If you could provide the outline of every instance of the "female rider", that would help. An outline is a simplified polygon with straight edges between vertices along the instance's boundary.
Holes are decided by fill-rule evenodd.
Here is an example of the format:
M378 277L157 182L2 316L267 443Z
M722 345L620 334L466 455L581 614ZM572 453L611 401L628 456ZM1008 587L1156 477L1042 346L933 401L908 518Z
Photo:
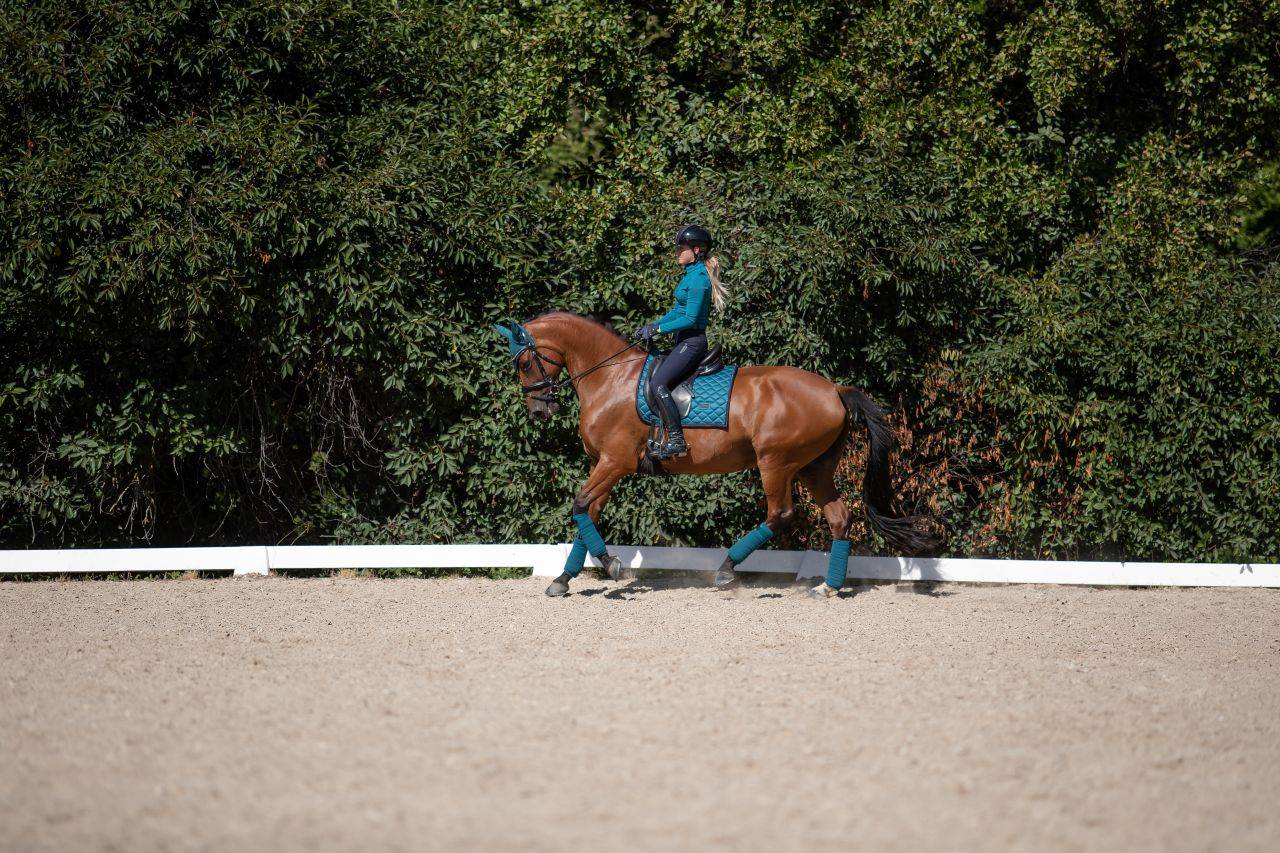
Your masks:
M675 290L675 306L655 322L642 326L635 331L634 337L648 341L658 334L674 334L674 347L651 378L658 411L668 440L652 452L657 459L664 459L687 454L688 448L682 429L679 412L670 392L694 372L707 352L706 327L711 304L721 310L725 300L725 288L720 284L718 259L707 256L713 245L711 233L696 225L687 225L677 233L673 244L678 248L677 261L686 269Z

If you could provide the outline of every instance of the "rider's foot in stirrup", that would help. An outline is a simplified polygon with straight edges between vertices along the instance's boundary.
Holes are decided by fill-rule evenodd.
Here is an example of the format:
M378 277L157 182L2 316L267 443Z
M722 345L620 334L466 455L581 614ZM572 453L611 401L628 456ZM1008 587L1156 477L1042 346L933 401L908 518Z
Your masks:
M671 458L685 455L690 451L686 442L682 437L677 437L668 440L658 449L655 455L662 459Z

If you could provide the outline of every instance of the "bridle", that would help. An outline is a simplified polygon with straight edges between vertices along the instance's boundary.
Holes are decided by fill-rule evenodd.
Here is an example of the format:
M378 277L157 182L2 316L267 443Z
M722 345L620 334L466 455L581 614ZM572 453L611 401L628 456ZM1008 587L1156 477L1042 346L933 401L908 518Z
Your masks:
M642 342L637 340L593 366L575 376L570 375L566 361L558 360L542 353L536 343L527 344L512 356L512 362L519 378L522 372L519 363L526 352L531 352L533 365L537 366L541 378L531 384L521 384L522 393L530 399L546 403L558 403L557 394L560 389L607 365L613 359ZM564 377L557 379L548 376L546 368L547 363L564 370ZM563 359L564 353L557 351Z
M532 352L532 363L537 366L541 378L533 383L521 385L522 392L531 399L547 403L557 403L556 393L565 384L565 380L554 379L547 375L546 364L550 364L563 369L567 378L568 372L566 363L541 353L537 345L529 346L527 345L513 356L513 363L519 379L522 372L519 365L520 360L526 352ZM539 392L547 390L545 394Z

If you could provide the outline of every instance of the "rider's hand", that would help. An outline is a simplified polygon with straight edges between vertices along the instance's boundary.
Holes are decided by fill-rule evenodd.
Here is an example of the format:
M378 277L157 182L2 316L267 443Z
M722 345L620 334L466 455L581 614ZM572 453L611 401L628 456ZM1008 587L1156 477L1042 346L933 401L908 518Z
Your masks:
M658 329L656 324L645 324L634 331L633 337L639 340L649 340L659 334Z

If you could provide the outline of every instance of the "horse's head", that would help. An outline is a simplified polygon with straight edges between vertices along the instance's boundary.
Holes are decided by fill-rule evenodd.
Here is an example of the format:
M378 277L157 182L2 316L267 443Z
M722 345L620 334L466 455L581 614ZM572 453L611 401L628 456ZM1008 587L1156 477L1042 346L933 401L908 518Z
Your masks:
M557 378L565 366L562 353L557 357L551 354L545 346L540 348L529 331L516 322L508 325L499 324L494 327L508 341L511 358L526 399L526 404L532 418L545 421L559 410L559 403L556 396L561 384Z

